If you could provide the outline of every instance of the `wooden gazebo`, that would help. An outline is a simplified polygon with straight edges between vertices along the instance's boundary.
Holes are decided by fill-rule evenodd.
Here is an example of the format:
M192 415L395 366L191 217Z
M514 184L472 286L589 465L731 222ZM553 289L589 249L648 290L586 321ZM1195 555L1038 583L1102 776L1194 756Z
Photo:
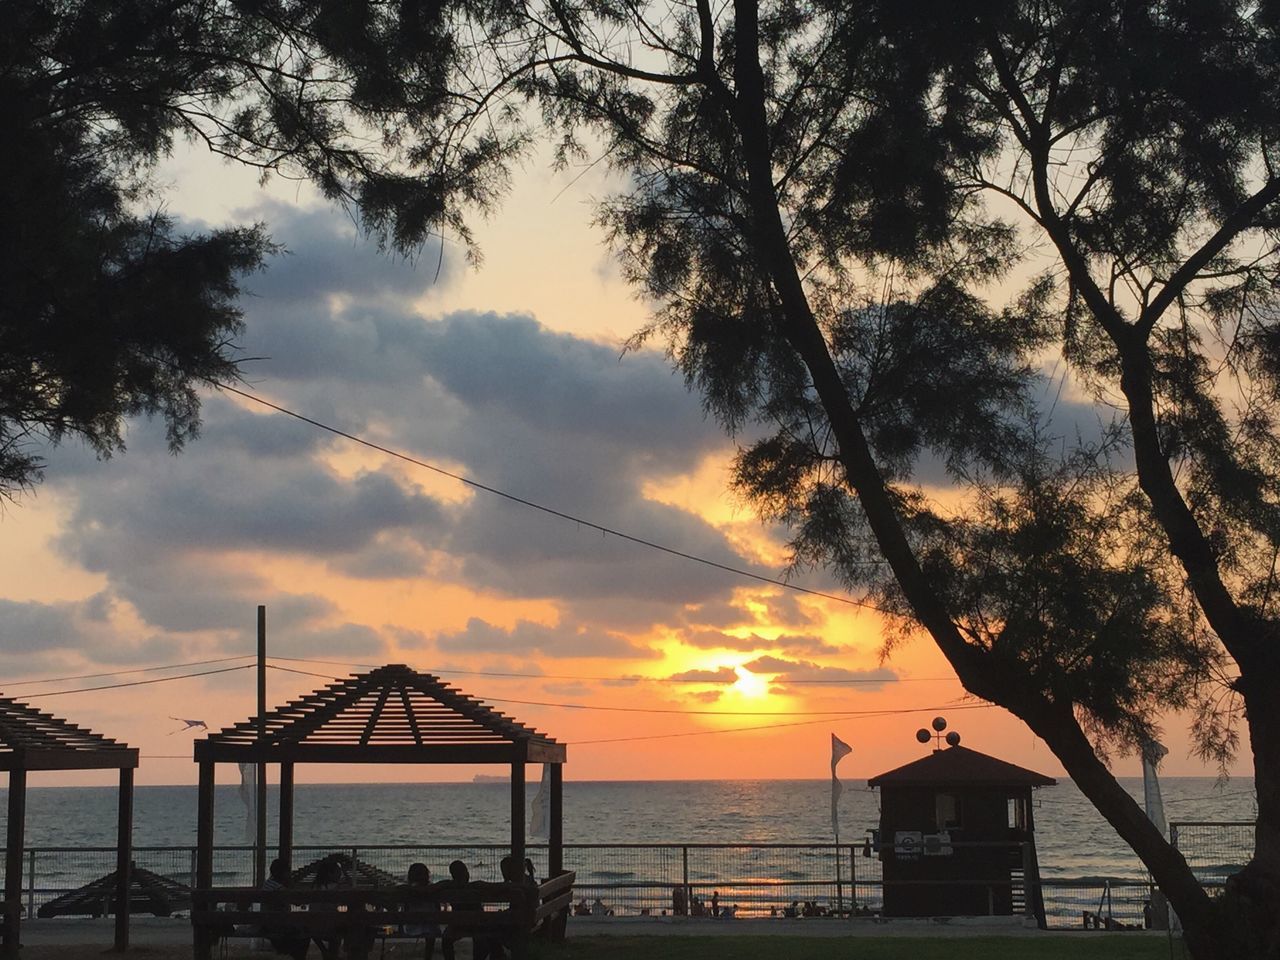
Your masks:
M0 917L3 954L11 956L18 954L23 909L21 899L25 822L27 773L33 771L119 769L117 861L117 888L114 947L121 951L129 945L129 893L132 849L133 774L139 759L137 750L13 699L0 697L0 768L8 772L8 792L4 899Z
M509 766L511 779L511 853L520 863L525 857L525 768L528 763L551 764L549 808L549 876L557 876L563 869L562 766L566 759L566 746L469 696L437 678L400 664L392 664L339 681L258 717L249 719L195 742L194 757L199 766L196 889L212 887L215 764L224 763L279 764L279 857L291 867L293 838L294 768L297 763L407 764L498 764Z

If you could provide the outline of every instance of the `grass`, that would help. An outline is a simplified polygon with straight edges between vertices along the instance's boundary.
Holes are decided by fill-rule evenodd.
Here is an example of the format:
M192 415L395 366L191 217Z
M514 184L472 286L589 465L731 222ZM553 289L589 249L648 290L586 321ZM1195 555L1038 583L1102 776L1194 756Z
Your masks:
M645 936L572 937L563 944L536 944L533 956L539 960L776 960L831 960L842 957L870 960L1019 960L1033 956L1035 960L1170 960L1170 945L1166 939L1148 936L1134 937L1120 933L1105 936L975 937L886 937L816 938L763 936L719 936L715 937ZM1173 956L1178 960L1185 956L1181 943L1175 941Z

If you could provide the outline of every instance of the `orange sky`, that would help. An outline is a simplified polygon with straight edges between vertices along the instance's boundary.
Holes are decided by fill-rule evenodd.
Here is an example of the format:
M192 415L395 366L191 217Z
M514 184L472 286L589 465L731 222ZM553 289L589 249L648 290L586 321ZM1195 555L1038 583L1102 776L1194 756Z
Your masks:
M341 662L335 665L292 663L298 670L345 675L348 664L403 662L424 669L530 674L519 679L444 673L445 679L571 745L567 775L577 779L822 777L832 731L855 748L840 770L847 777L866 777L920 755L912 733L941 711L968 745L1057 776L1062 770L1046 748L1001 710L972 708L932 643L918 638L880 664L882 622L871 612L717 572L509 504L232 398L209 401L203 438L177 459L168 454L156 424L131 425L128 453L101 464L73 443L51 454L46 484L0 514L0 690L141 748L140 783L193 783L190 739L170 717L202 719L213 729L249 716L255 699L252 671L60 696L55 691L166 675L141 673L60 683L28 681L253 653L256 603L268 604L271 654ZM762 527L725 489L732 446L657 353L621 354L621 343L646 320L589 223L591 199L610 189L602 174L551 176L531 166L500 215L477 231L486 262L474 271L447 242L438 276L436 250L412 264L390 260L357 239L349 221L291 183L259 190L253 178L193 153L165 165L169 213L206 224L262 218L290 252L249 282L244 343L249 386L259 394L456 472L623 531L773 577L786 563L783 532ZM476 771L300 770L300 780L458 778ZM1170 718L1168 775L1212 774L1188 756L1184 720ZM324 683L321 678L272 670L268 702L278 703ZM510 703L503 700L655 710L710 710L775 716L612 712ZM690 671L743 670L736 683L675 683ZM816 711L916 710L920 713L861 718L813 716ZM100 775L48 775L33 782L104 782ZM821 592L835 589L819 572L796 580ZM786 686L787 677L870 682ZM703 731L707 735L584 743ZM653 677L622 685L584 678ZM1118 773L1136 775L1136 761L1119 759Z

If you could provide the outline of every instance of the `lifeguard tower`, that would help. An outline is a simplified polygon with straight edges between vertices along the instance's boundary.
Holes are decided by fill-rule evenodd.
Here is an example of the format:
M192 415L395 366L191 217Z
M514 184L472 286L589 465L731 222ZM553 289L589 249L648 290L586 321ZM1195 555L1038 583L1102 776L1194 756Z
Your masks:
M881 789L881 816L877 840L883 873L883 914L888 917L1033 915L1043 928L1045 920L1034 841L1032 790L1057 783L1052 778L961 746L959 733L946 733L946 747L941 746L947 720L935 717L932 732L922 728L916 735L920 743L936 742L931 754L867 780L869 787Z

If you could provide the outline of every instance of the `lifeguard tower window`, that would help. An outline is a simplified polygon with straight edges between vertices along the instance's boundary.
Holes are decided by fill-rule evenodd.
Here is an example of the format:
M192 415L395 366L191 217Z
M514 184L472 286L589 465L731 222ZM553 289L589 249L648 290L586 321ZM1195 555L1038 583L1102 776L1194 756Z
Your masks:
M1011 828L1022 831L1027 830L1027 802L1025 798L1011 796L1008 800L1008 824Z
M960 798L955 794L940 792L936 795L936 827L939 831L960 828L962 824L962 803Z

